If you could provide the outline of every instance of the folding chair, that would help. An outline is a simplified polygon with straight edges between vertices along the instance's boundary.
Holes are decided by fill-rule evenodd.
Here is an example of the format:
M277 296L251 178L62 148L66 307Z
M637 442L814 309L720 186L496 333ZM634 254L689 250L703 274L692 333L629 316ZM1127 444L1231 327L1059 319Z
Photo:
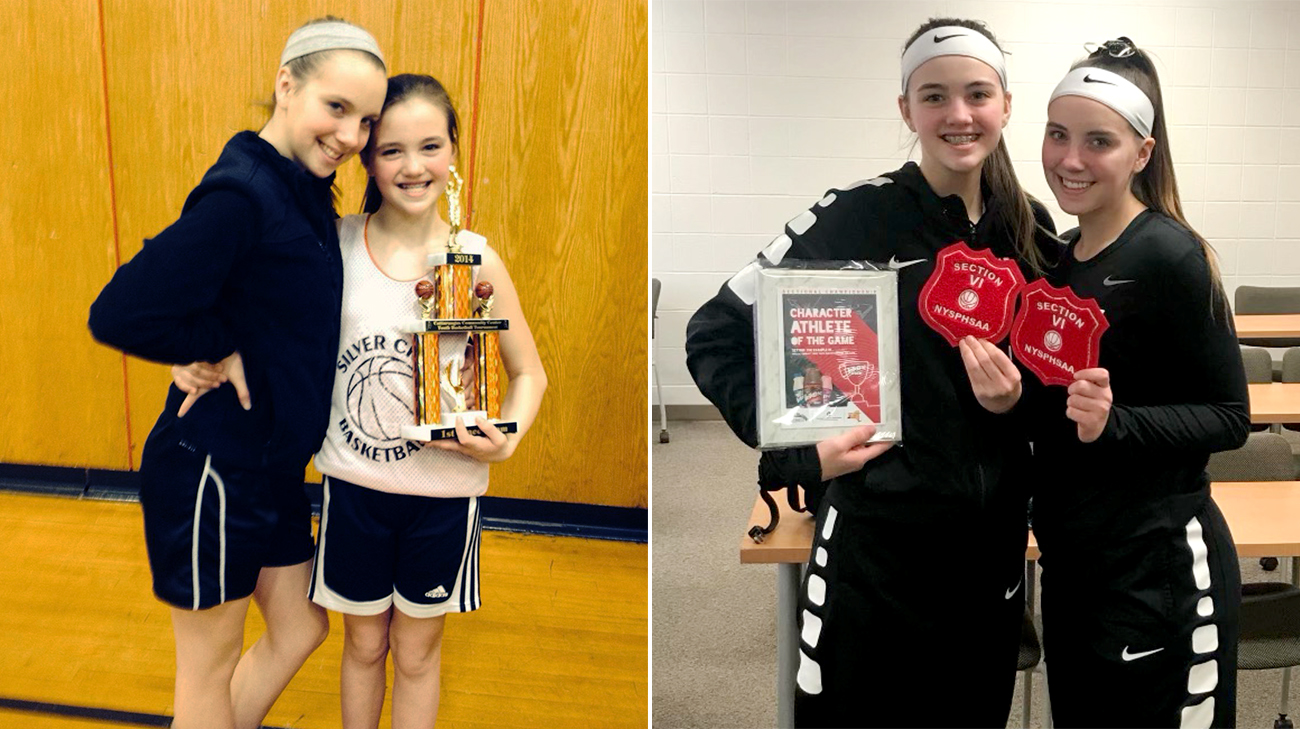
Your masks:
M1300 561L1293 557L1291 561L1292 583L1262 582L1243 584L1237 668L1241 670L1283 669L1279 715L1274 725L1275 729L1290 729L1291 723L1287 718L1291 666L1300 666L1300 586ZM1245 446L1238 450L1212 454L1207 472L1214 481L1258 481L1291 480L1296 476L1296 470L1290 446L1279 433L1251 433Z
M1234 295L1233 311L1237 314L1300 314L1300 287L1244 286L1239 286ZM1285 347L1300 346L1300 338L1244 338L1240 340L1242 344L1264 347Z
M660 443L669 443L670 437L667 428L666 411L661 384L658 377L653 350L653 342L655 338L657 315L657 308L661 287L660 279L652 278L652 317L651 326L652 338L651 357L652 369L656 390L661 427L659 437Z

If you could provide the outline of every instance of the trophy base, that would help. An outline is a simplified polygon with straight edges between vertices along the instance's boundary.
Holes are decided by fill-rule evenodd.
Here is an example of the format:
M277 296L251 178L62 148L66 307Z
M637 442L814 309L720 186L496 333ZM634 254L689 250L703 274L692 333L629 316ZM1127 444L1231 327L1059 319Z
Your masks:
M470 435L483 436L483 431L472 422L478 417L487 418L485 411L470 411L451 415L445 415L443 422L423 425L403 425L400 432L403 438L420 441L454 440L457 438L455 424L455 418L458 414L466 424L466 430ZM500 421L488 419L501 433L514 433L518 431L518 423L514 421Z

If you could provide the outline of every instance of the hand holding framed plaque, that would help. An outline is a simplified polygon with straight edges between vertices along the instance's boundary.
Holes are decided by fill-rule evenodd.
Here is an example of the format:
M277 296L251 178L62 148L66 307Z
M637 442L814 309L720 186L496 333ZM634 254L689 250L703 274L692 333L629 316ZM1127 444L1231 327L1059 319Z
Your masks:
M894 271L766 268L759 270L756 309L757 408L759 448L769 449L811 444L869 422L878 428L873 441L901 441L901 414L898 366L897 278Z
M446 189L451 228L445 253L432 254L426 259L432 274L416 283L414 292L419 302L422 317L407 329L414 335L414 370L416 423L401 428L402 437L424 441L456 439L455 422L459 416L471 435L482 435L482 430L475 425L476 418L485 418L503 433L518 432L518 423L500 420L502 395L498 333L509 328L509 320L492 318L493 288L489 281L473 282L473 270L483 262L480 254L463 252L456 238L460 228L459 193L462 181L453 171ZM448 347L461 348L453 353L445 351Z

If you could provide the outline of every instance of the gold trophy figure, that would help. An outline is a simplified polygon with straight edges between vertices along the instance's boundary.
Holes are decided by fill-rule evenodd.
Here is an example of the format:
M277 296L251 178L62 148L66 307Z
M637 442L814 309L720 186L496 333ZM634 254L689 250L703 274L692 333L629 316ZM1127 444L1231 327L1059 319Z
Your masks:
M452 166L446 190L450 227L446 252L431 254L426 260L432 272L428 280L421 280L414 286L422 317L408 329L414 334L416 423L402 427L402 437L423 441L456 439L455 422L459 416L471 434L482 435L475 423L478 417L487 418L503 433L517 432L517 421L500 421L501 398L499 332L509 328L509 320L490 318L493 289L488 281L473 282L474 267L482 264L482 254L465 252L459 240L461 179ZM466 336L465 348L443 367L440 351L451 343L441 341L443 334ZM448 411L443 411L443 389L448 393Z
M446 381L454 393L454 401L453 414L463 414L468 412L465 396L463 365L460 361L449 362L445 369L446 373Z

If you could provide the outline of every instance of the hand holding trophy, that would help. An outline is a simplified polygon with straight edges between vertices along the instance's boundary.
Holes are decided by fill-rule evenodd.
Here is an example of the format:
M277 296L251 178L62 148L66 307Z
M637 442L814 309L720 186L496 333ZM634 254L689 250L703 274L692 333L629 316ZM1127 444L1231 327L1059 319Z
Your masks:
M425 441L457 439L456 420L459 415L469 435L483 435L475 423L478 418L487 419L502 433L517 432L518 424L512 421L500 421L501 400L499 332L509 329L509 320L490 318L493 288L489 281L473 282L473 269L482 263L482 255L463 252L456 238L460 228L459 194L462 186L460 177L452 170L446 189L450 227L446 252L429 255L427 262L432 270L430 277L416 282L415 291L421 311L421 319L409 328L414 336L416 423L402 427L402 437ZM459 345L460 337L447 335L465 335L466 345L444 366L441 359L443 347Z

